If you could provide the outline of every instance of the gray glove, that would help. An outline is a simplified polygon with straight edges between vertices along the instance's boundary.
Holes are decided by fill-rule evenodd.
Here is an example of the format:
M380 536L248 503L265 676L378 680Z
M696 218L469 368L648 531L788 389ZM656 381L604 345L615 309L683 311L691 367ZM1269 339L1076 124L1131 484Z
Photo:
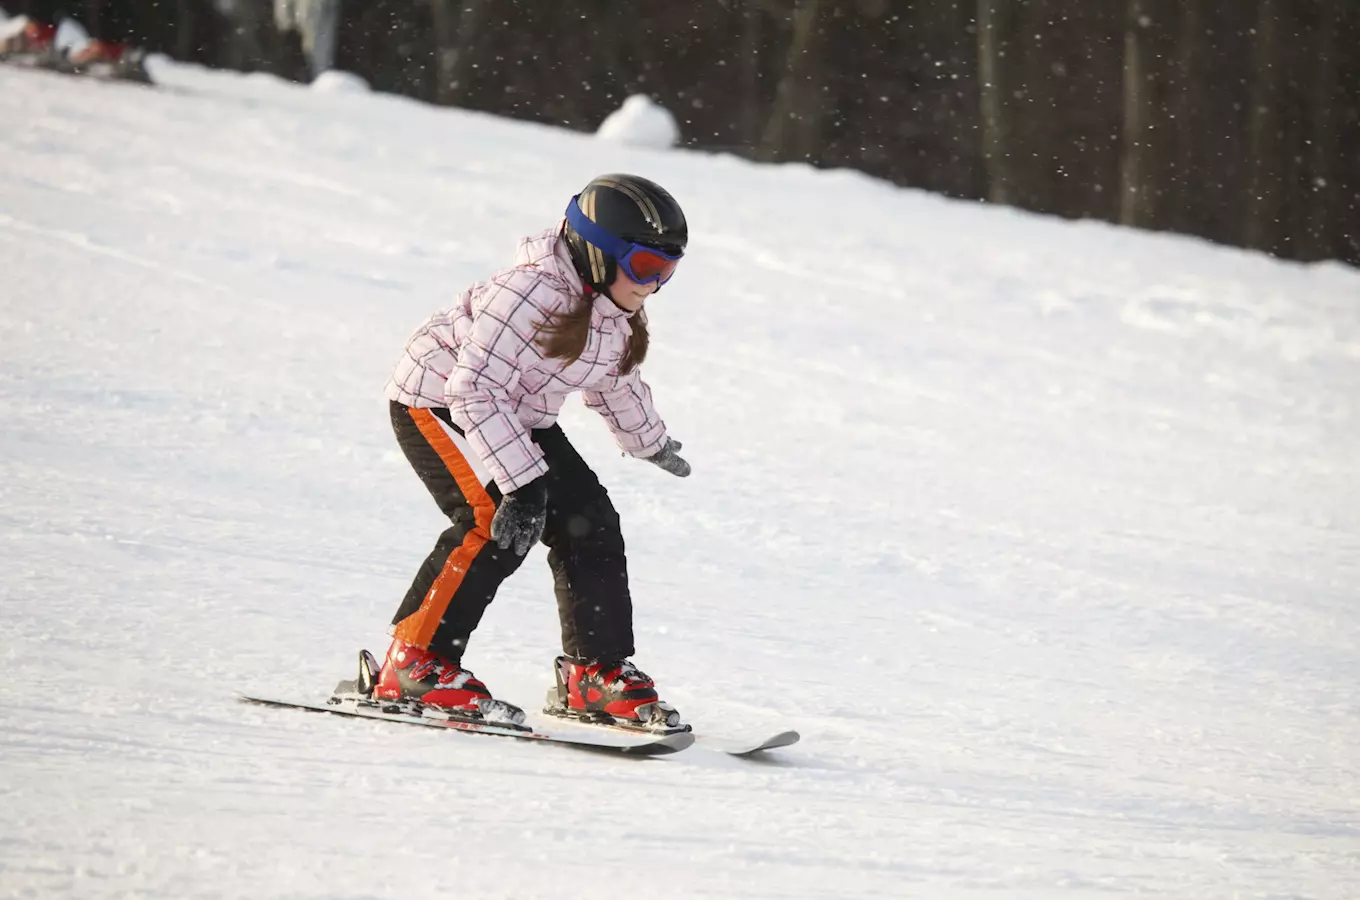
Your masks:
M691 472L691 465L677 454L682 447L681 442L667 437L663 446L657 453L645 458L645 460L656 465L665 471L679 477L687 477Z
M545 527L547 510L546 477L539 477L504 496L495 513L490 528L491 535L501 549L513 549L517 555L522 556L541 538Z

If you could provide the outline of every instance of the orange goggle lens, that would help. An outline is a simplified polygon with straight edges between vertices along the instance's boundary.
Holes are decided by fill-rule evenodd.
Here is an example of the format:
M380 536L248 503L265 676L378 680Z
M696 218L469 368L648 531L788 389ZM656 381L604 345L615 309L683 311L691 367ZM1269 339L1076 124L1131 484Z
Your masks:
M620 262L626 274L634 281L640 284L658 282L663 284L671 278L681 258L673 257L649 248L635 245L633 250Z

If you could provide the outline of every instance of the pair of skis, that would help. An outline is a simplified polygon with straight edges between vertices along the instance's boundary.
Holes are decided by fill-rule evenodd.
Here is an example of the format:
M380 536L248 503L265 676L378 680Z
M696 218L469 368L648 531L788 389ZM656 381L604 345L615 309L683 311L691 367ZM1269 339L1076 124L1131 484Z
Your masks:
M356 681L340 681L331 697L323 704L241 695L240 701L271 707L295 709L449 730L465 733L557 744L598 753L643 757L676 753L694 745L698 739L701 744L733 756L744 757L794 744L801 738L795 730L782 731L763 738L748 740L698 738L688 725L656 730L616 723L572 720L566 730L545 732L523 724L523 711L497 700L487 704L483 715L462 717L416 703L375 700L372 696L375 666L369 653L361 651L360 676Z
M103 61L77 66L70 62L65 52L50 47L39 51L21 51L0 55L0 62L16 67L89 77L99 80L128 82L145 85L154 84L146 68L144 51L129 48L117 62Z

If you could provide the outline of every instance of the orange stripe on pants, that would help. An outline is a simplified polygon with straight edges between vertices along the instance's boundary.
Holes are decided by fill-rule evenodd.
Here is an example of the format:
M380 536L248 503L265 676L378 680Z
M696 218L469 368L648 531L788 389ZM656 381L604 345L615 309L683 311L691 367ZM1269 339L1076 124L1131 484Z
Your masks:
M428 647L451 601L473 560L490 539L490 525L495 512L495 504L469 463L439 421L428 409L411 408L410 413L418 429L448 468L464 497L474 510L475 527L468 531L459 547L452 552L424 598L419 609L401 621L394 629L392 636L422 648Z

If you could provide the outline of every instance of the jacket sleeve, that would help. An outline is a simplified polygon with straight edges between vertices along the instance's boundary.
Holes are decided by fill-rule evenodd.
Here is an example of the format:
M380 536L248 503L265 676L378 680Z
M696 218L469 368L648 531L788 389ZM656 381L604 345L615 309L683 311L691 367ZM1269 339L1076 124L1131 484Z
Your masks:
M611 430L619 447L628 455L636 457L648 457L660 450L666 438L666 427L654 408L650 387L642 380L639 368L635 368L626 375L619 376L615 385L604 389L585 391L583 397L585 404L603 417Z
M542 360L533 341L537 324L546 314L531 298L536 287L540 289L540 278L521 269L489 284L491 295L473 316L469 334L462 342L456 363L445 387L445 400L454 423L459 425L504 494L510 492L549 471L541 451L518 418L511 395L518 384L523 370Z

